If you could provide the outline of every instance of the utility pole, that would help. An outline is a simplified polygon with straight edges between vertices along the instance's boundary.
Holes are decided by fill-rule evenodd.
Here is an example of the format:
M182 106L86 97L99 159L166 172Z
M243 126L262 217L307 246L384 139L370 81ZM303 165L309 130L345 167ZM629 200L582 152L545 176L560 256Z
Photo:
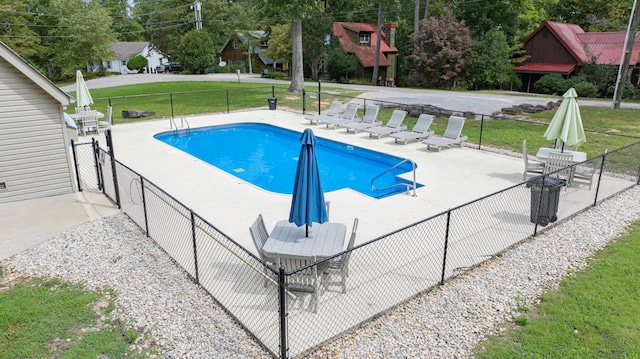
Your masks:
M623 48L623 52L617 78L613 99L612 109L618 109L621 103L624 86L626 82L628 69L633 48L640 19L639 12L636 11L637 0L634 1L625 38L625 43Z
M195 3L190 6L190 8L194 9L195 13L195 20L196 30L201 30L202 28L201 8L201 2L198 0Z
M414 11L414 34L416 34L419 30L419 10L420 0L415 0Z
M378 12L378 19L376 35L376 42L374 62L374 67L372 77L372 83L374 86L379 85L378 77L379 69L380 50L381 40L381 31L382 27L383 11L382 2L380 2Z

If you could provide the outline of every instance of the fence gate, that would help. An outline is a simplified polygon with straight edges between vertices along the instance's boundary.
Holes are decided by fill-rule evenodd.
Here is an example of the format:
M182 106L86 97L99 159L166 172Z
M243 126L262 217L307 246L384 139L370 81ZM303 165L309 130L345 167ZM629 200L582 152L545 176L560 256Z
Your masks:
M118 204L115 183L111 163L111 157L110 152L100 148L98 141L92 138L92 142L78 143L72 142L73 157L75 164L75 172L79 191L98 192L103 192L114 204Z

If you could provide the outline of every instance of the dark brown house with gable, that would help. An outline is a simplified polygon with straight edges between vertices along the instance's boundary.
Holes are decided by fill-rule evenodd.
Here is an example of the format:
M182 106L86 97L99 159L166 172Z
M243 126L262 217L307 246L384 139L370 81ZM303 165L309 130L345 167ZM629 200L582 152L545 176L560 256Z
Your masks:
M525 53L530 57L524 62L517 64L514 69L522 81L523 85L522 92L535 92L534 83L544 75L552 73L559 73L565 77L577 73L581 67L588 63L594 62L598 64L619 65L624 47L625 32L596 32L590 33L584 32L579 25L549 21L545 21L523 40ZM640 38L636 37L630 63L630 70L628 76L635 86L638 81L638 71L636 67L639 58L638 53L640 49Z

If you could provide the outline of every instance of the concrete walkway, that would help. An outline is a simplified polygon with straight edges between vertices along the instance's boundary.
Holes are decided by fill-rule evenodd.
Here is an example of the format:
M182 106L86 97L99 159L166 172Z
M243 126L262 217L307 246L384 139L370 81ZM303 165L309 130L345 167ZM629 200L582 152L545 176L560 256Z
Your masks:
M23 201L0 204L0 229L0 260L3 260L15 254L32 247L76 226L103 217L120 213L119 209L108 200L102 193L78 192L62 195Z

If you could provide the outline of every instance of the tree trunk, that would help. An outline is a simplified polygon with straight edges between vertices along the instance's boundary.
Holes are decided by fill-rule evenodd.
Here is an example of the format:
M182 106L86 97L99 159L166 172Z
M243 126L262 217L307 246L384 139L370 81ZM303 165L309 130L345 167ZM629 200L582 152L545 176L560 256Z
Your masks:
M374 86L379 84L378 83L379 64L380 58L380 47L381 41L382 19L383 15L382 8L382 3L380 3L378 13L378 19L376 35L375 58L372 79L372 83Z
M291 25L292 45L291 78L291 82L288 91L291 92L299 92L303 90L304 82L303 74L302 31L301 19L292 21Z

